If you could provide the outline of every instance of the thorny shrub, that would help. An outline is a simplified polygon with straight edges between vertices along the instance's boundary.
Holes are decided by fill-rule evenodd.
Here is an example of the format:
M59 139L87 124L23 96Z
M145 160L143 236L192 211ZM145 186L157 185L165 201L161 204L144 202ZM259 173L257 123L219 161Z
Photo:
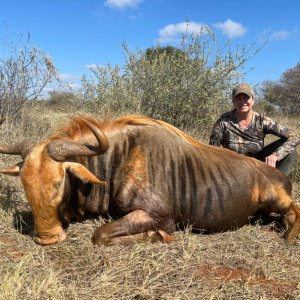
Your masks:
M175 48L176 51L168 51L171 47L158 47L152 48L152 54L149 58L149 48L145 51L139 49L135 51L130 50L127 44L122 44L125 57L125 63L123 67L109 65L93 67L91 77L84 76L82 81L81 98L87 110L92 111L109 111L119 114L129 113L142 114L152 117L161 119L183 129L191 129L203 132L203 128L211 126L216 116L230 106L230 90L243 73L242 69L248 59L258 51L253 49L253 45L247 48L243 47L232 51L230 41L225 46L221 46L211 29L205 28L198 36L184 34L181 41L180 48Z

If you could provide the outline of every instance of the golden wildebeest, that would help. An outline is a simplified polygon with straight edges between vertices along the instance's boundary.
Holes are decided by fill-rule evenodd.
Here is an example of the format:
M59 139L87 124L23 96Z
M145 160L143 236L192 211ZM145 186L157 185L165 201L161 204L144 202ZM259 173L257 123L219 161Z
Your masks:
M108 245L149 239L169 242L174 239L170 234L176 230L177 226L188 226L213 232L218 232L233 229L249 223L249 217L261 212L281 214L287 227L287 242L292 241L300 231L300 211L291 199L291 183L284 174L262 162L225 149L202 144L173 126L161 121L139 116L126 116L113 120L105 120L101 122L93 118L81 116L72 119L43 141L37 143L27 142L11 145L0 145L0 153L19 155L24 159L21 163L0 172L9 175L20 175L26 195L33 213L36 235L34 239L38 244L47 245L63 241L66 237L65 229L70 220L79 219L89 214L113 216L114 221L105 224L96 229L92 237L92 243L99 245Z

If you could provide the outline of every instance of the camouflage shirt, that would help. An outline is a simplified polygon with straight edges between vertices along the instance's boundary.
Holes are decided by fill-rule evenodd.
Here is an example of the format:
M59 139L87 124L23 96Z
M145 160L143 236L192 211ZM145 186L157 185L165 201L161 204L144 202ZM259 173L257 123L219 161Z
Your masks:
M274 153L278 158L280 160L290 154L300 142L300 136L296 135L296 133L289 129L280 125L272 119L257 112L254 112L251 123L246 128L242 128L236 118L235 114L235 110L222 114L215 124L212 131L209 144L217 146L222 146L239 153L254 157L264 148L264 139L267 134L272 134L277 136L286 140L283 145L278 148Z

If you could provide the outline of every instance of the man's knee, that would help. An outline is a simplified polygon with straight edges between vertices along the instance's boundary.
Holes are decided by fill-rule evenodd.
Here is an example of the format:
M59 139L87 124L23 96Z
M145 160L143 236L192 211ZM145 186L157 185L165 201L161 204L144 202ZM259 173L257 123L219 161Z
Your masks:
M296 148L292 153L288 155L277 163L276 168L280 170L282 172L287 175L289 175L292 169L293 164L296 158L297 150L296 152Z

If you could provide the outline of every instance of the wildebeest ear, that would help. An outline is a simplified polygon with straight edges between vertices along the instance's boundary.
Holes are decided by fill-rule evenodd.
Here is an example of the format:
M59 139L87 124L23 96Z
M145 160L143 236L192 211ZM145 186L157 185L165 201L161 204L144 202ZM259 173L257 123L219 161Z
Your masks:
M65 169L70 173L72 174L84 182L88 182L101 185L106 185L106 182L100 180L85 167L81 164L80 163L68 162L64 162Z
M24 162L21 162L13 166L9 167L5 169L0 170L0 173L11 176L18 176L20 175L20 171L22 167L23 163Z

